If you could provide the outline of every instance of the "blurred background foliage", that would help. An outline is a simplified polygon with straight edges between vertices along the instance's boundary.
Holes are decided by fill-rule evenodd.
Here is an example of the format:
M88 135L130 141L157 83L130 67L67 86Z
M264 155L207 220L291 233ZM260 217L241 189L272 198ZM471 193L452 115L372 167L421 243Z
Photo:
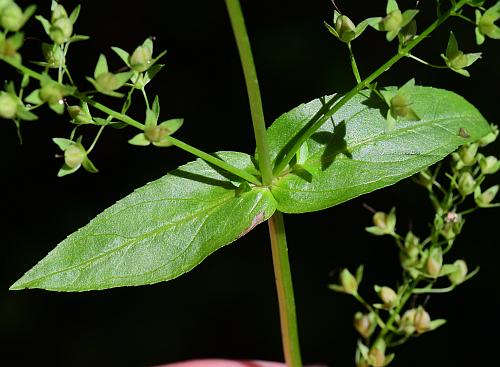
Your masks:
M4 120L0 123L3 195L2 245L0 289L0 363L4 365L99 366L146 366L192 358L215 357L281 360L278 312L266 225L261 225L237 242L219 251L191 272L174 281L151 286L69 294L36 290L11 292L6 289L59 242L104 209L136 188L193 159L179 149L140 148L126 144L136 131L106 129L91 157L101 172L94 175L82 171L62 179L55 177L62 160L53 157L60 152L50 138L69 136L70 127L65 118L47 111L39 121L23 124L23 145L18 144L14 125ZM120 68L122 62L108 48L113 45L131 51L148 36L156 37L155 50L169 49L163 61L167 66L150 86L150 93L160 95L163 118L185 117L185 124L176 136L206 151L229 150L253 152L254 144L249 111L240 64L223 1L84 1L75 33L90 35L91 40L71 46L68 61L73 74L83 86L85 75L91 75L100 52L106 53L112 69ZM384 212L397 205L398 229L412 229L423 236L432 217L424 191L409 180L325 211L286 218L304 363L352 367L356 340L351 318L359 306L349 297L332 292L327 287L340 267L355 269L359 263L365 263L365 278L362 290L375 300L372 283L394 285L400 275L396 247L389 239L372 237L362 229L371 224L371 213L362 207L363 202ZM323 95L349 90L355 82L350 70L347 49L324 28L323 21L331 22L334 8L329 0L287 1L243 0L268 123L297 105ZM496 332L500 329L498 290L498 210L485 210L467 220L463 234L449 256L466 259L471 268L482 266L479 274L450 294L431 296L425 305L432 317L449 319L443 328L412 341L398 351L395 366L483 365L496 355ZM417 83L454 90L475 105L491 123L498 119L499 45L488 39L481 49L484 58L469 68L472 77L468 79L448 70L434 70L405 59L379 80L380 85L402 84L414 76ZM473 27L454 19L416 49L415 55L440 64L451 27L464 51L476 52ZM387 44L384 35L370 30L352 44L363 76L375 68L395 52L396 43ZM359 2L337 0L338 7L356 23L370 16L385 14L385 1ZM32 19L26 29L28 37L22 52L25 60L40 59L41 24ZM420 1L418 21L423 25L435 18L434 1ZM140 119L145 109L139 97L130 114ZM2 80L16 77L4 63L0 67ZM38 13L49 16L49 0L39 2ZM415 1L400 1L400 8L415 7ZM83 138L90 142L96 131L87 129ZM69 11L78 3L62 1ZM487 148L498 155L499 143ZM18 1L24 7L30 2Z

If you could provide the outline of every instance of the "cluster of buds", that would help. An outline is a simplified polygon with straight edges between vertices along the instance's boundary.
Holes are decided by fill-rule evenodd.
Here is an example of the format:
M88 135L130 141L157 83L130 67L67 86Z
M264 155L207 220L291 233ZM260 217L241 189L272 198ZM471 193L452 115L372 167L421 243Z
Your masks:
M0 0L0 58L14 58L20 60L21 58L20 54L17 52L23 44L24 36L22 32L20 31L28 19L32 16L36 9L35 5L28 6L24 11L12 0ZM14 33L12 35L8 35L9 31Z
M404 342L410 337L420 335L436 329L445 323L444 319L432 319L423 306L412 306L408 308L406 302L411 299L416 302L415 295L433 292L445 293L449 292L476 274L479 269L469 272L467 262L461 258L451 262L445 261L445 255L463 229L465 212L458 212L458 206L465 202L466 197L474 194L474 199L477 207L489 207L497 204L490 204L500 188L496 185L482 192L479 188L487 176L500 171L500 163L496 157L482 155L478 149L493 142L499 134L498 127L491 125L491 132L476 142L462 145L452 156L451 174L446 175L450 180L448 189L442 186L437 180L439 168L433 173L430 168L421 173L417 182L426 188L436 211L434 221L430 224L431 232L423 241L410 230L404 237L396 232L396 212L394 207L389 212L375 211L372 219L373 225L366 228L367 232L377 236L387 235L393 238L398 246L400 263L404 273L402 284L397 288L375 285L374 290L380 301L376 303L367 303L358 291L360 281L345 268L340 274L338 285L330 286L333 290L353 295L364 307L366 312L358 312L354 315L353 326L360 336L356 353L356 365L360 367L386 366L392 359L394 354L387 355L385 342L390 341L398 344ZM436 286L444 282L446 286L436 289ZM437 187L439 195L434 192Z
M494 141L498 135L498 127L493 125L490 133L475 143L470 143L463 146L456 152L452 154L453 162L453 171L455 180L454 185L463 199L472 194L475 202L478 207L484 208L498 206L493 202L499 189L499 185L492 186L483 191L480 187L486 176L494 174L500 171L500 162L497 157L492 155L488 156L479 153L478 149L487 145Z

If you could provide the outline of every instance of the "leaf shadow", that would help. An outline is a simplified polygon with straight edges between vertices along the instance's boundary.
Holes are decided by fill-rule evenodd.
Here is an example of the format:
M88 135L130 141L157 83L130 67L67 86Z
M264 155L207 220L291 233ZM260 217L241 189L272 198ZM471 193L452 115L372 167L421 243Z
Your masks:
M383 118L386 119L387 114L389 110L389 107L385 101L386 100L383 100L381 96L377 95L377 93L373 91L371 91L367 99L366 99L361 102L364 106L365 105L371 109L374 109L379 110L380 113Z
M229 181L220 180L212 178L191 172L180 169L176 169L176 170L169 172L169 175L175 176L181 178L206 184L212 186L218 186L230 190L234 190L238 188L235 185Z
M345 139L346 135L346 123L347 122L343 121L335 126L333 132L324 131L313 134L311 138L316 142L326 146L321 156L321 170L327 170L336 159L339 154L342 154L351 159L353 155L348 151L347 143Z
M289 173L298 177L308 182L309 183L311 183L313 179L313 174L307 169L300 164L296 162L296 158L294 157L290 163L290 165L292 169Z
M171 174L170 175L186 179L195 181L206 184L212 186L218 186L230 190L235 190L239 188L232 182L245 182L241 178L223 169L208 162L204 161L205 165L206 164L220 175L227 180L218 179L205 176L201 174L191 172L179 168L168 173ZM225 160L214 153L211 155L221 160Z
M275 165L277 165L284 159L286 155L298 140L304 135L307 130L322 118L338 100L342 97L339 93L333 96L327 102L325 97L318 98L322 104L322 106L306 124L302 127L298 133L294 135L292 139L286 143L283 147L278 153L275 159Z

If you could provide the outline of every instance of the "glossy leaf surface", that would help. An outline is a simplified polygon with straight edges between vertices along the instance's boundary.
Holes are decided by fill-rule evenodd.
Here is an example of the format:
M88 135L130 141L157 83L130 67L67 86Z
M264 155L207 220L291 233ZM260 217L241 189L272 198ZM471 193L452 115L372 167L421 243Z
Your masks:
M150 284L172 279L192 269L213 252L243 235L257 225L271 216L277 206L269 190L262 188L251 188L246 184L241 185L236 179L218 171L202 161L198 160L181 167L135 191L100 214L84 227L68 237L11 287L11 289L38 288L61 291L79 291L103 289L112 287ZM250 157L242 153L220 152L218 157L242 169L254 170Z
M288 213L297 213L315 211L330 207L366 193L385 187L412 175L444 158L462 144L476 140L490 132L490 127L477 109L457 94L436 88L416 86L409 89L407 95L413 109L421 119L417 121L397 121L391 127L386 120L388 105L375 95L366 90L353 98L336 112L301 148L296 161L274 183L271 190L278 203L278 210ZM325 105L334 97L330 96L301 105L278 118L268 130L272 159L279 161L298 133L326 113Z

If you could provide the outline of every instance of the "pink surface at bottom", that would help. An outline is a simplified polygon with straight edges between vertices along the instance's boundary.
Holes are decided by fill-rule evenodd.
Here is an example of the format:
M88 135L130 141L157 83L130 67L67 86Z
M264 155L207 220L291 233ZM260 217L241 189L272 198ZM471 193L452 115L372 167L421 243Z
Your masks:
M164 365L158 366L154 367L285 367L285 364L281 363L274 362L260 361L237 361L218 359L205 359L199 360L187 361Z

